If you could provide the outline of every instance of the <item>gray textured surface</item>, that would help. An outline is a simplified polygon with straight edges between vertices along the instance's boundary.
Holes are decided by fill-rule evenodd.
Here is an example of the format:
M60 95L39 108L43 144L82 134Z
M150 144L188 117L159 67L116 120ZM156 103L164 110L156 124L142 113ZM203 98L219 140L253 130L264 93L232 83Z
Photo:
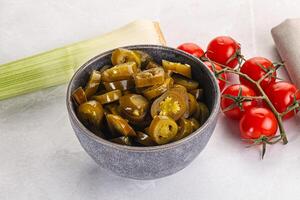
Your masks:
M216 124L219 107L219 94L217 82L212 74L201 61L189 55L177 50L160 46L144 45L128 47L131 49L142 50L149 54L156 62L161 63L162 59L189 64L191 65L192 69L193 78L199 82L204 91L205 101L211 111L211 115L204 125L189 136L179 141L165 145L153 147L129 147L115 144L98 137L86 129L78 120L75 113L75 106L70 95L78 86L83 86L89 76L89 73L94 69L99 69L104 66L110 64L111 52L104 53L94 58L84 65L76 72L69 85L67 96L67 106L71 123L74 130L82 146L87 152L99 165L99 166L120 176L137 179L152 179L159 178L173 174L184 168L203 150L212 134Z

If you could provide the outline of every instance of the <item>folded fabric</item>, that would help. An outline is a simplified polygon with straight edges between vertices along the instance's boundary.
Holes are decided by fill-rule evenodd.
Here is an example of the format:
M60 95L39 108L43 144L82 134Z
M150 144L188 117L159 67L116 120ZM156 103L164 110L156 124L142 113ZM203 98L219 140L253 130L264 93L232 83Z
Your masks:
M296 19L288 19L283 22L271 30L272 36L275 43L277 49L281 58L285 63L286 64L286 68L293 83L299 88L300 88L300 18Z

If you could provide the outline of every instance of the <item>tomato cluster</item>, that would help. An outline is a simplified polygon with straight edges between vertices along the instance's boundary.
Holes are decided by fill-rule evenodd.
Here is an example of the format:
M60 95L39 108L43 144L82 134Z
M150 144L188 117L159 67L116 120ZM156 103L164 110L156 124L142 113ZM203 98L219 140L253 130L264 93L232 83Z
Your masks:
M240 133L242 139L250 140L255 143L267 141L275 137L278 127L278 120L292 118L299 109L300 97L299 89L294 85L288 82L282 81L277 81L277 76L276 71L279 65L272 62L266 58L262 57L254 57L246 60L241 54L241 48L240 44L230 37L226 36L219 36L210 41L205 52L198 45L191 43L184 43L177 48L195 56L201 59L215 75L218 81L219 87L222 93L221 102L221 108L224 114L231 119L240 120ZM226 89L225 87L228 82L226 74L231 71L225 69L233 69L235 73L239 76L239 83L229 85Z

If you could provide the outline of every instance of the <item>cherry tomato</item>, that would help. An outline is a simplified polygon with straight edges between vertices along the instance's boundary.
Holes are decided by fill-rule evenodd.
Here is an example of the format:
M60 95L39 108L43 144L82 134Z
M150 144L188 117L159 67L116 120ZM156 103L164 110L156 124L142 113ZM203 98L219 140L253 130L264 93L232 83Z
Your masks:
M275 69L275 67L270 60L267 59L262 57L254 57L249 59L242 65L242 66L240 70L242 73L246 74L251 78L256 81L257 81L263 76L271 69L271 70ZM270 75L270 76L265 78L261 83L262 88L266 87L270 84L274 83L276 79L276 71ZM240 80L241 84L248 86L257 91L257 87L247 80L241 77L240 76Z
M215 70L214 72L213 68L211 62L205 61L207 62L204 62L209 69L213 72L218 80L218 84L221 92L222 92L226 85L226 83L227 77L225 73L224 73L217 75L218 71L222 70L222 67L218 66L220 65L214 64Z
M225 115L230 118L235 119L239 119L244 115L245 111L249 110L249 109L257 106L258 102L255 100L249 101L245 101L240 103L243 109L242 111L239 106L235 102L234 100L223 96L226 95L230 95L238 98L239 92L241 96L245 96L249 97L257 95L256 94L252 89L246 86L239 84L235 84L229 86L223 91L221 99L221 108ZM231 108L233 109L226 110L231 107L229 106L235 106ZM241 89L241 94L240 92Z
M277 131L278 127L278 125L277 120L275 116L269 109L263 108L253 108L248 110L247 110L244 115L241 119L240 122L240 130L241 138L244 139L258 139L262 136L271 137L275 135Z
M182 44L176 48L179 49L188 53L195 56L196 57L200 58L201 57L204 55L204 52L201 47L200 48L197 44L193 43L184 43Z
M240 44L230 37L226 36L221 36L214 38L208 45L207 49L207 53L206 55L209 59L226 66L233 68L238 64L238 60L240 55L241 47L240 49Z
M278 112L282 113L282 112L286 111L289 106L293 104L295 98L295 96L298 101L300 98L300 93L296 86L290 83L283 81L279 81L281 82L277 82L270 85L265 90L265 91L267 95ZM295 111L289 111L282 119L286 119L290 118L295 115Z

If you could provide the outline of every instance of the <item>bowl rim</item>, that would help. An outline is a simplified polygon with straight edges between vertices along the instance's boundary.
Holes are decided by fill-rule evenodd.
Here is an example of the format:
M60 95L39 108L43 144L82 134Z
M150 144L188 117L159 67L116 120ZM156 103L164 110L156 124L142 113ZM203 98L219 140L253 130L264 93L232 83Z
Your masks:
M128 146L115 143L111 142L96 135L82 124L78 118L74 110L71 105L72 101L71 94L72 94L71 87L74 80L84 69L101 58L106 56L112 53L115 49L120 48L133 49L140 48L145 49L149 48L170 51L175 51L176 53L204 66L205 64L199 59L181 50L166 46L150 44L140 44L138 45L129 45L115 48L104 52L100 54L95 56L80 66L73 75L69 82L67 87L66 104L69 116L69 117L73 119L73 123L88 137L97 142L103 145L120 150L124 150L134 152L141 152L156 151L174 148L174 147L193 139L197 134L200 134L211 125L215 121L212 119L216 118L219 112L220 102L220 92L216 77L214 75L208 68L203 67L203 68L212 81L214 87L214 91L216 98L213 105L209 116L205 123L199 128L186 137L181 139L177 141L162 145L152 146L146 147L132 146Z

